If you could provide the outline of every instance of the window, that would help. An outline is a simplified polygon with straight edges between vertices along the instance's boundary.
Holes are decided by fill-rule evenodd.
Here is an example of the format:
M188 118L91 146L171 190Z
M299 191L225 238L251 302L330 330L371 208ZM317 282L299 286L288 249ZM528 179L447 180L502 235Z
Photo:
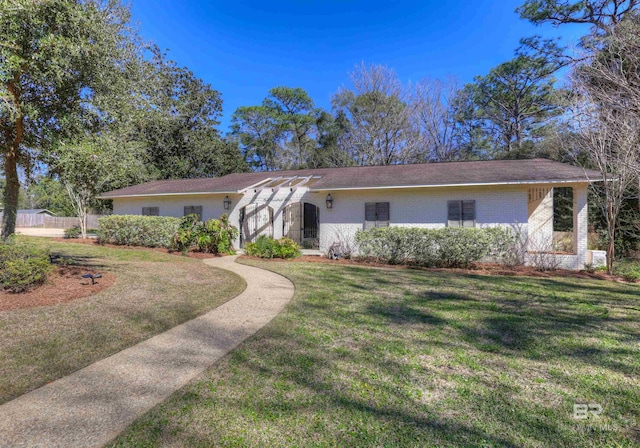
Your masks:
M448 227L475 227L476 214L475 211L475 200L469 200L465 201L458 200L454 201L448 201Z
M186 216L190 214L194 214L198 216L198 219L201 219L202 215L203 207L201 206L185 206L184 209L184 216Z
M365 203L365 230L372 228L379 227L388 227L390 219L390 206L389 202L382 202L378 203Z
M142 215L145 216L159 216L159 207L142 207Z

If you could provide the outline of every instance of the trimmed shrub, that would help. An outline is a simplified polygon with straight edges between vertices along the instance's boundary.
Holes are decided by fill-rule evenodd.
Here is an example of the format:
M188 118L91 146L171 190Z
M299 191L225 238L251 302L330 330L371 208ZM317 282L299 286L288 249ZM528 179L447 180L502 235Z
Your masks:
M277 245L276 258L281 258L285 259L294 258L301 254L300 250L300 246L290 238L282 238L276 241Z
M50 261L49 252L27 244L17 243L11 243L9 244L0 244L0 287L5 290L16 293L27 291L31 288L45 282L53 267Z
M508 229L499 227L475 229L463 228L445 228L435 229L390 227L388 228L378 228L357 232L355 237L359 247L359 255L389 264L409 264L427 267L468 267L484 257L502 258L510 244L513 239L513 233Z
M64 230L64 238L67 239L72 239L79 238L81 234L81 229L79 225L75 225L74 227L68 228Z
M99 218L99 228L97 232L98 240L101 244L110 243L108 244L139 246L148 247L160 247L169 248L172 246L174 237L181 222L180 218L170 217L127 215L111 215Z
M248 255L264 258L280 258L287 259L296 257L300 255L300 250L299 245L289 238L283 238L276 240L270 237L261 234L254 243L247 243L245 246L245 250Z

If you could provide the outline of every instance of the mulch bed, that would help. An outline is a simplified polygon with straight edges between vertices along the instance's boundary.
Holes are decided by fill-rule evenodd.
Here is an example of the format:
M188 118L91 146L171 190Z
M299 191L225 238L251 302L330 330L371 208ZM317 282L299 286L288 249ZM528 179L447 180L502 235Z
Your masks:
M101 272L102 278L96 280L96 285L92 284L91 279L82 279L81 276L88 273L96 274L100 272L94 268L83 266L56 266L55 270L51 273L46 283L23 293L12 293L5 291L0 291L0 312L44 306L60 304L91 296L109 287L114 283L116 278L114 274L109 272ZM182 256L182 252L177 252L162 248L145 248L134 246L125 246L105 244L106 247L122 249L143 250L150 250L173 255ZM51 238L52 241L67 243L84 244L98 244L95 239L77 239ZM198 259L214 258L220 255L195 252L188 252L185 256Z
M95 269L82 266L56 266L56 270L51 273L46 283L24 293L11 293L4 291L0 291L0 311L6 311L60 304L91 296L109 287L114 283L116 278L114 274L107 272L101 272L103 277L96 280L96 284L92 285L91 279L81 279L82 275L89 273L95 274L99 272Z
M403 269L420 270L430 272L442 272L466 274L483 275L524 276L542 278L563 277L604 280L618 282L625 282L621 277L610 275L605 272L599 271L591 273L584 271L575 271L562 269L558 269L554 271L540 271L528 266L508 267L495 263L478 263L475 267L470 269L450 268L427 268L414 266L400 265L390 265L369 260L339 259L335 260L322 256L301 256L294 259L273 259L269 261L283 262L304 263L322 263L340 265L361 266L394 269ZM265 261L258 257L243 255L242 258Z
M151 248L136 246L105 244L98 243L96 239L88 238L87 239L77 238L70 239L64 238L50 238L51 241L66 243L98 245L110 248L123 249L144 250L148 250L175 255L182 256L182 252L178 251L174 251L164 248ZM186 256L190 258L201 259L215 258L223 255L189 251Z

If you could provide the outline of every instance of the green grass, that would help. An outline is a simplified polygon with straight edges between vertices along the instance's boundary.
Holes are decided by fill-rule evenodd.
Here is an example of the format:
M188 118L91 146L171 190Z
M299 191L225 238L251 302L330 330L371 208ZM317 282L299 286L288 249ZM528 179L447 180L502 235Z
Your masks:
M127 249L116 249L93 245L54 242L44 238L22 237L23 241L29 241L72 259L78 264L97 266L100 270L112 272L116 275L116 283L109 288L93 296L63 304L19 310L0 312L0 403L54 380L204 313L235 296L245 288L244 280L234 274L207 266L202 261L149 250Z
M334 446L339 447L376 446L568 447L639 446L640 434L640 288L631 285L560 278L548 279L473 275L394 269L376 269L339 265L244 261L285 275L295 283L297 293L288 308L271 323L201 377L135 423L111 445L119 447L186 446L200 447L219 446ZM582 420L573 419L573 403L598 403L604 407L603 415Z
M622 277L626 280L632 282L636 282L640 281L640 262L637 260L622 260L614 262L614 273Z

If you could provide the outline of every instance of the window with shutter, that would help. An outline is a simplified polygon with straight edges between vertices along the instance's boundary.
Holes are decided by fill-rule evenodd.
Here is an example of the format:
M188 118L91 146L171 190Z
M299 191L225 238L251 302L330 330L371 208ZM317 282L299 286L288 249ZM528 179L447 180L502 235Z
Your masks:
M142 207L142 215L145 216L159 216L159 207Z
M471 200L463 201L458 200L454 201L448 201L448 216L447 218L449 227L475 227L475 222L476 218L475 213L475 201Z
M382 202L380 203L365 203L365 224L364 228L365 230L377 227L388 227L390 222L390 202Z
M189 214L194 214L198 216L198 219L201 219L202 215L203 207L201 206L185 206L184 209L184 216L191 215Z

